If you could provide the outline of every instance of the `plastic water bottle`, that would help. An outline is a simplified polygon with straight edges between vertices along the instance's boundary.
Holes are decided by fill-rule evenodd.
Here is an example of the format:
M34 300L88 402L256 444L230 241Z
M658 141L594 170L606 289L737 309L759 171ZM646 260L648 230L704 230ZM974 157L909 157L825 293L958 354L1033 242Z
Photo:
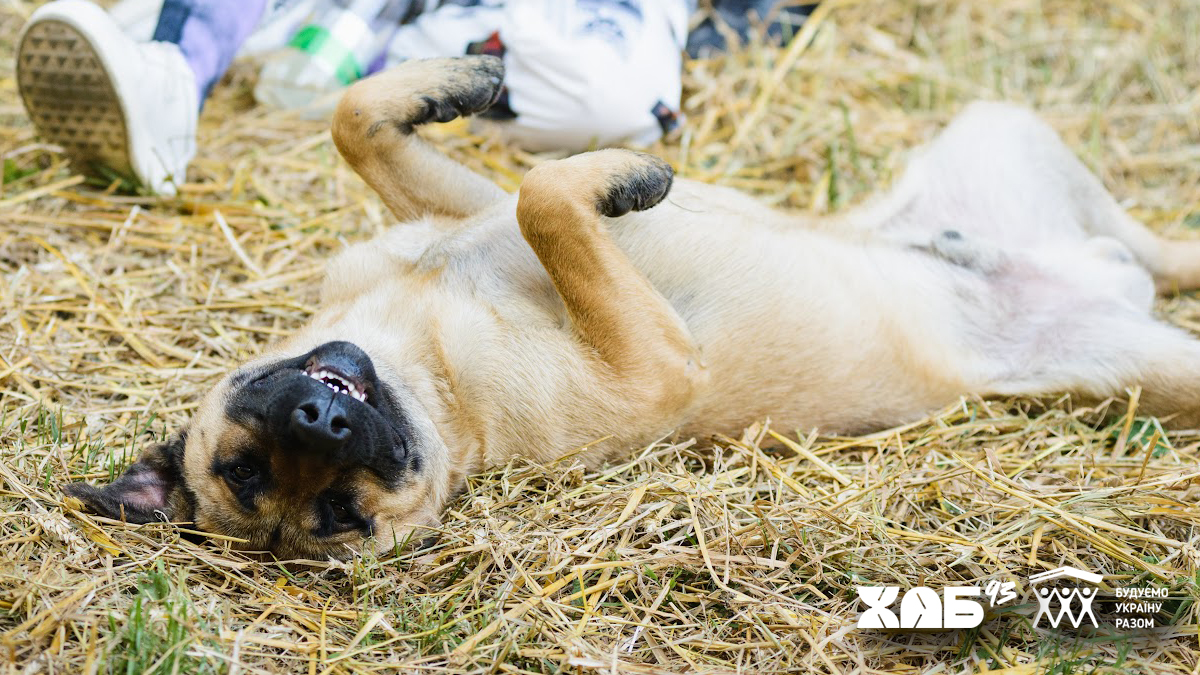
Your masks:
M312 21L301 27L285 48L264 64L254 94L258 102L279 109L303 109L309 116L320 117L328 113L336 103L337 97L331 95L364 76L371 63L381 55L391 37L401 23L419 12L425 4L424 0L330 0L317 9Z

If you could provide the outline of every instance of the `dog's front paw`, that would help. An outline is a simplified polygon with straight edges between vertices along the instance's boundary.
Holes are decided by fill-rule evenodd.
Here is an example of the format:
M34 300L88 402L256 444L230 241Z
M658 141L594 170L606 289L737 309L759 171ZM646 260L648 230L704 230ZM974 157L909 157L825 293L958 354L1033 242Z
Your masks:
M636 211L649 209L663 200L671 188L674 174L670 165L653 155L620 149L605 149L541 163L530 170L521 185L518 216L523 228L533 222L548 218L558 220L551 212L569 203L589 204L600 215L615 218Z
M344 155L351 159L373 143L380 131L394 129L405 135L411 134L416 126L430 122L445 122L486 110L498 100L503 84L504 68L502 60L492 56L466 56L455 58L442 58L410 61L355 83L343 95L333 119L332 130L335 142Z
M409 133L416 126L430 122L448 122L460 116L467 116L488 110L498 100L503 86L504 68L502 60L493 56L480 55L456 58L434 59L418 62L422 67L419 72L429 73L429 85L413 91L414 106L411 115L402 123Z
M622 155L624 165L613 172L609 179L605 190L598 198L597 208L600 213L609 217L618 217L633 211L643 211L656 205L666 197L673 182L674 172L671 166L660 158L650 154L627 151L610 151Z

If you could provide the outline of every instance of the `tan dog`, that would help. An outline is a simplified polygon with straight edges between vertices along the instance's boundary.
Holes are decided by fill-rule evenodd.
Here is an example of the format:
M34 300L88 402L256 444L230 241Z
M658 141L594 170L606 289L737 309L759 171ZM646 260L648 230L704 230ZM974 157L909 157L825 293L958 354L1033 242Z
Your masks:
M782 427L854 433L910 420L968 394L1066 393L1106 398L1143 385L1142 409L1194 424L1200 417L1200 342L1150 317L1154 288L1191 288L1200 283L1200 246L1165 242L1126 215L1051 130L1027 111L1001 104L974 104L919 156L889 196L825 227L765 207L731 190L685 181L672 182L671 168L652 156L609 149L537 165L514 197L431 149L412 134L416 126L486 109L501 85L501 62L485 57L409 63L352 86L336 113L332 134L341 153L405 224L347 250L331 262L321 310L294 336L217 383L184 433L148 450L119 480L101 489L79 483L66 488L102 514L141 523L159 517L188 521L285 556L345 556L373 537L383 547L424 535L468 474L519 456L545 462L575 451L588 464L670 435L732 434L766 417Z

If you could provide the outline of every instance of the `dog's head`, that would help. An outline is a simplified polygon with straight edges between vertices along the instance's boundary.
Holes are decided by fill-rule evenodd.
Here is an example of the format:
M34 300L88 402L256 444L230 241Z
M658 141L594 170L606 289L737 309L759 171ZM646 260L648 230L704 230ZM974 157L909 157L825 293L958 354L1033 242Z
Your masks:
M65 489L100 514L130 522L191 521L204 530L248 540L247 548L273 551L282 557L346 557L372 535L382 547L429 535L424 526L436 525L444 467L438 463L437 435L420 404L396 374L382 371L364 350L348 341L327 342L295 357L259 360L228 375L207 395L187 429L163 443L150 447L119 479L104 487L73 483Z

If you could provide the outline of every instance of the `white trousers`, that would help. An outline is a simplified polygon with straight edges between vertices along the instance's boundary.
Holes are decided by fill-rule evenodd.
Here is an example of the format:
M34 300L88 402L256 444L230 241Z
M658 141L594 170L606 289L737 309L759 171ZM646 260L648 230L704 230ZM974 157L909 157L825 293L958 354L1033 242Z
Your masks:
M682 56L691 12L695 9L695 0L446 0L443 5L400 27L388 44L385 68L408 59L464 55L468 46L497 34L503 45L509 106L517 117L498 123L508 137L530 150L559 149L573 151L620 143L647 144L661 136L662 126L654 111L659 104L676 113L680 106ZM259 28L242 47L240 54L261 53L280 48L320 2L313 0L290 0L280 4L284 9L266 13ZM122 0L111 11L136 39L149 39L163 0Z
M400 28L389 44L386 61L390 66L407 59L464 54L470 43L483 41L496 32L504 48L509 106L516 115L511 121L499 122L506 135L530 150L559 149L574 151L619 143L647 144L661 136L662 126L654 111L658 103L675 112L680 106L682 54L687 32L691 0L484 0L473 6L445 5Z

